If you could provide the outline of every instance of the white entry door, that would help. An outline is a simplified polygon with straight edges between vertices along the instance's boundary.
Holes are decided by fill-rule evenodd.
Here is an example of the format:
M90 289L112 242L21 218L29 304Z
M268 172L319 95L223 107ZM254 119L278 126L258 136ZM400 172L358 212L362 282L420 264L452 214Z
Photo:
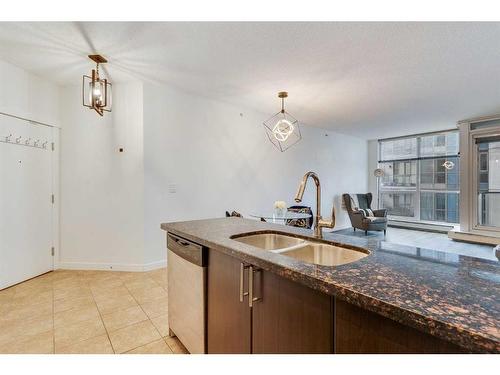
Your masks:
M35 125L26 121L0 115L0 290L7 287L44 273L53 270L52 241L52 152L51 148L52 136L52 128L40 125Z

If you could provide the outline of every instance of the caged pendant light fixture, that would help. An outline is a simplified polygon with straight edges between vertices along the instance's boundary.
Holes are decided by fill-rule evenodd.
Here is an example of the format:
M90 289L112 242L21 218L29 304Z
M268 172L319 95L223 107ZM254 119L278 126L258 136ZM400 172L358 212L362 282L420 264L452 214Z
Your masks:
M282 153L302 139L298 121L285 110L284 105L284 101L288 96L288 92L279 92L278 96L281 100L281 110L263 123L267 135L269 139L277 149L279 149Z
M111 112L111 94L112 84L106 79L99 78L99 64L107 63L107 61L102 55L89 55L88 57L96 63L96 69L92 70L91 76L83 75L82 98L84 106L94 110L101 116L103 116L104 112Z

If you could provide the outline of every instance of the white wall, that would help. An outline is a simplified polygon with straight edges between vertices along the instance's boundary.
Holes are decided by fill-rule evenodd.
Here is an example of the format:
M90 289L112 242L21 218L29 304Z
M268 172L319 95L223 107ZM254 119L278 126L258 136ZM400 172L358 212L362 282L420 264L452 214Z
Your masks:
M271 211L275 200L284 200L290 205L294 204L293 199L303 174L309 170L319 173L322 185L322 214L328 217L333 203L337 210L337 229L350 226L348 217L340 207L341 194L347 192L365 192L367 187L367 142L361 139L309 127L301 127L303 140L282 154L268 141L261 122L269 117L271 113L261 113L177 91L166 86L147 84L144 88L144 170L145 208L145 249L147 262L154 262L165 258L165 236L159 227L162 222L222 217L225 210L236 210L245 214ZM307 187L304 203L314 207L315 188L313 182ZM169 192L169 188L175 188L175 193Z
M62 88L60 92L62 129L61 134L61 250L59 260L59 268L142 270L144 265L143 236L144 216L143 205L144 194L143 187L143 169L142 84L136 83L113 85L113 111L101 117L95 112L81 105L81 87L76 85ZM120 147L124 147L124 153L119 152Z
M58 86L50 82L25 71L24 70L6 62L0 60L0 112L2 112L55 126L59 126L59 103Z
M310 169L317 172L321 179L323 190L322 214L328 217L333 203L337 210L337 229L350 226L347 215L341 210L340 197L343 192L363 192L367 186L367 144L364 140L308 127L302 127L303 141L282 154L267 139L261 122L270 115L188 94L160 85L127 84L114 86L113 112L102 117L82 106L79 85L61 88L61 190L61 250L59 264L60 268L139 270L157 267L165 264L165 234L160 228L161 222L222 217L225 210L236 210L244 213L271 211L274 200L284 200L290 205L303 174ZM315 188L311 182L303 203L314 206ZM118 147L124 147L125 153L118 153Z

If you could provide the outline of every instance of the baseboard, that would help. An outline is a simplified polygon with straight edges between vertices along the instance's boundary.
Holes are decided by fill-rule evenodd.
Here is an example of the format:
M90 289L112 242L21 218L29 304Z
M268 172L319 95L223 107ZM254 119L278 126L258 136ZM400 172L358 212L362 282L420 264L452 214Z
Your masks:
M164 260L142 264L128 264L106 263L96 263L74 262L59 262L54 265L54 269L81 270L96 270L117 271L140 272L149 271L160 268L166 267L166 258Z
M336 226L330 233L332 233L342 230L350 228L351 228L353 227L349 224L345 224L347 225L340 226Z
M167 265L167 261L165 258L164 260L153 262L147 263L143 265L143 271L149 271L157 269L166 267Z
M439 224L426 223L422 222L419 223L400 220L388 220L388 226L391 227L407 229L417 230L429 232L442 233L446 233L453 229L453 225Z
M473 233L467 232L463 232L456 230L452 230L448 232L448 237L454 240L473 243L486 244L495 246L500 244L500 239L498 236Z

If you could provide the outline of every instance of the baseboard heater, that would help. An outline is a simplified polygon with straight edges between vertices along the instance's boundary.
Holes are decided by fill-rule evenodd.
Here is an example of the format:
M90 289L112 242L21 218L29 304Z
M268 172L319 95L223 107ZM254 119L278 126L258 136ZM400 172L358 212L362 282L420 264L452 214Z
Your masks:
M500 244L500 236L483 234L474 233L466 232L456 230L452 230L448 233L448 237L454 240L481 244L492 245L494 246Z
M417 230L440 233L446 233L455 228L451 225L439 224L424 223L418 222L413 222L398 220L388 220L388 227L392 227Z

